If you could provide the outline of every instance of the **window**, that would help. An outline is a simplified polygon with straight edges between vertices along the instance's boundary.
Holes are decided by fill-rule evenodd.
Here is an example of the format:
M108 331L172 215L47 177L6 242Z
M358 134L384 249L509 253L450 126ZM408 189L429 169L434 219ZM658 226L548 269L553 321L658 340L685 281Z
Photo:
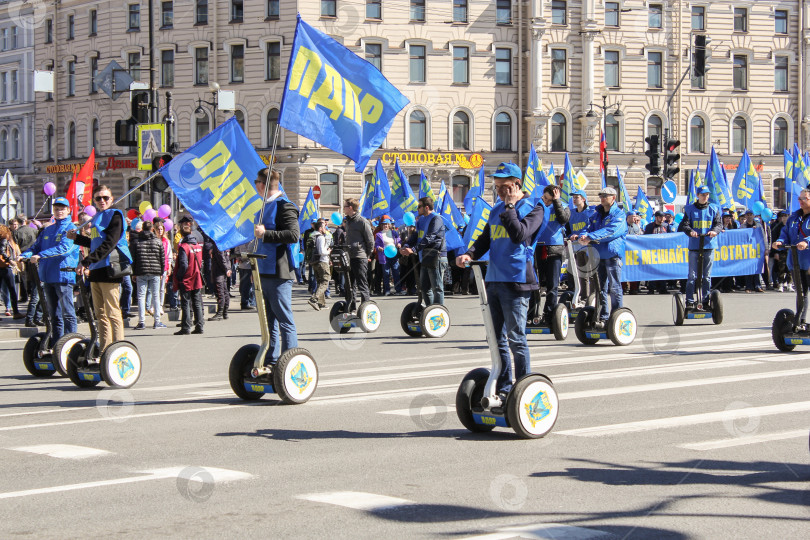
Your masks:
M425 22L425 0L410 0L410 20L413 22Z
M774 14L775 20L775 34L788 34L788 12L785 10L775 10Z
M458 23L467 23L468 19L468 4L467 0L453 0L453 22Z
M663 53L659 52L648 52L648 88L662 88L662 59Z
M8 99L7 85L8 81L8 72L0 72L0 102L6 103Z
M496 0L496 24L511 24L511 0Z
M469 84L469 47L453 47L453 83L458 84Z
M365 59L380 71L381 71L382 48L382 44L370 43L365 43Z
M690 152L701 153L705 153L705 121L699 116L694 116L690 122Z
M651 28L659 28L659 29L663 27L663 4L649 4L648 23L648 27Z
M692 68L690 71L691 87L694 89L705 89L705 82L706 76L704 70L704 75L700 76L696 76L695 72L694 63L693 61Z
M140 81L141 69L140 65L141 57L140 53L136 52L131 52L133 53L128 53L128 60L129 72L132 77L135 81Z
M236 119L237 122L242 130L245 131L245 117L243 111L236 109L238 110L234 110L233 115Z
M165 1L161 3L161 28L169 28L173 27L173 1Z
M209 117L207 112L203 112L200 116L195 116L195 138L194 142L201 140L204 136L208 134L210 130L210 126Z
M67 64L67 96L75 96L75 61L69 61Z
M70 158L76 157L76 131L75 122L70 122L68 129L68 134L67 141L68 145L67 152L67 157Z
M697 30L701 31L705 30L705 6L693 6L691 10L691 26L692 30Z
M98 56L94 56L90 58L90 93L93 94L97 92L98 88L97 83L95 79L98 73Z
M453 115L453 150L470 150L470 122L469 117L465 112L459 111Z
M565 116L561 113L557 113L552 116L551 131L551 152L563 152L567 151L567 121Z
M620 26L620 7L619 2L605 2L605 26L617 27Z
M565 86L567 81L566 68L567 64L566 60L567 52L565 49L552 49L551 53L551 84L554 86Z
M732 153L742 153L747 146L747 122L743 117L739 116L734 118L732 128Z
M410 45L409 49L410 51L410 70L410 82L426 82L426 47L422 45Z
M196 0L195 19L195 24L200 25L208 25L208 0Z
M239 23L243 22L243 14L244 10L243 5L243 0L231 0L231 23Z
M200 85L208 85L208 47L200 47L195 49L195 84Z
M94 118L91 125L91 145L90 149L97 148L99 139L98 140L99 130L99 123L98 119Z
M615 151L619 151L620 128L619 123L611 113L605 116L605 134L607 150Z
M378 20L382 19L382 0L366 0L366 19L373 19Z
M244 82L244 44L235 44L231 46L231 82L238 83Z
M336 173L321 173L319 180L321 191L321 198L319 202L323 205L338 206L340 198L339 195L339 175Z
M512 63L511 54L511 49L507 48L496 48L496 65L495 82L499 85L512 85L511 76Z
M48 125L46 132L46 149L45 147L46 159L47 161L53 160L54 152L54 129L53 125Z
M18 40L18 27L16 26L12 26L11 29L11 48L13 49L17 49L19 45Z
M497 113L495 125L495 151L512 151L512 121L510 115L504 112Z
M75 18L73 14L67 16L67 39L70 40L74 39L75 35Z
M267 69L266 76L267 80L280 80L280 74L281 59L280 50L280 42L267 42L266 46L267 52Z
M0 40L2 45L0 48L4 51L8 49L8 30L7 28L3 28L0 32L1 37Z
M16 102L18 99L18 70L12 70L10 75L11 79L10 81L11 85L11 101Z
M138 31L140 28L140 4L129 4L128 9L128 31Z
M45 22L45 44L49 44L53 42L53 23L52 19L47 19Z
M336 17L337 13L336 8L336 0L321 0L321 17Z
M53 92L46 92L45 101L52 101L53 99ZM52 61L46 64L46 70L51 71L53 71L54 67L54 65Z
M567 2L560 0L553 0L551 3L552 24L564 25L567 24L567 11L566 6Z
M97 25L98 23L97 10L93 9L94 10L90 10L89 17L89 35L94 37L97 33Z
M267 19L279 19L280 15L280 0L267 0Z
M743 55L734 55L733 64L733 86L734 90L747 90L747 56Z
M654 114L649 117L647 121L647 135L650 136L656 135L659 137L659 141L663 141L662 120L659 116Z
M775 85L774 87L775 91L788 91L788 75L789 65L787 56L775 56L775 71L774 75L775 79Z
M174 50L161 50L161 86L166 87L174 87Z
M409 148L416 149L427 149L427 119L424 113L418 110L414 110L410 115L409 120Z
M15 128L11 133L11 159L19 159L20 155L20 144L19 130Z
M454 175L452 178L450 187L453 200L457 205L463 204L464 197L466 196L470 188L470 177L463 175Z
M786 120L780 117L775 120L774 125L774 131L773 135L774 145L773 153L776 155L783 155L784 151L788 148L788 124Z
M609 87L620 87L619 55L619 51L605 51L604 80L605 85Z
M267 139L267 146L272 147L275 132L278 124L279 114L279 110L275 108L269 110L266 117Z
M748 10L745 8L735 8L733 17L734 21L734 32L748 32Z
M0 160L4 161L8 159L7 151L8 145L8 133L3 129L0 133Z

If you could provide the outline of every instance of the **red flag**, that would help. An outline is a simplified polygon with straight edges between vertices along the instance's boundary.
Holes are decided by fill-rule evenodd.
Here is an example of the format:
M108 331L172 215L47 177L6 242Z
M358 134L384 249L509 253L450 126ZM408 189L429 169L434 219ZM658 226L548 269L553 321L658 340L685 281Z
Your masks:
M81 196L80 204L82 208L91 204L92 202L93 177L95 157L95 151L93 148L89 157L76 176L77 189L76 193L76 197Z
M66 193L66 197L69 201L71 213L71 218L73 222L77 221L78 215L78 197L76 193L77 186L76 185L76 173L74 173L71 182L70 182Z
M599 156L599 162L600 172L604 173L604 163L607 155L606 140L604 132L600 131L600 135Z

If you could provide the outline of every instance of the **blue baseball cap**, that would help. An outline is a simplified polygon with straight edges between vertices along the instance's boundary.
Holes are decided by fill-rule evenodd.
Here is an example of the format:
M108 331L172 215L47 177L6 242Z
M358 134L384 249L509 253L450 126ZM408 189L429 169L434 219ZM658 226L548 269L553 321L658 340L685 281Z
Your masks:
M587 196L585 191L580 189L578 189L571 192L571 196L577 195L581 196L586 199L587 199Z
M56 205L60 205L68 207L70 206L70 204L67 198L63 197L59 197L54 200L53 204Z
M710 193L710 189L705 185L698 187L696 191L697 194Z
M509 162L502 162L491 176L493 177L502 178L514 177L520 179L522 178L522 172L520 168L516 164Z
M394 224L394 223L393 219L389 218L386 218L381 221L382 224Z
M666 210L664 213L665 215L669 215L674 217L674 213L670 210Z

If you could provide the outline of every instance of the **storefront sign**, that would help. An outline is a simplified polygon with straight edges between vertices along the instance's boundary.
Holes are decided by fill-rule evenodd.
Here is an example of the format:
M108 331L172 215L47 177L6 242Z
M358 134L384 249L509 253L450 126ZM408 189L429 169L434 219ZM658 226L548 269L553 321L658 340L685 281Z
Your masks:
M468 155L448 152L444 153L420 152L384 152L381 159L384 165L393 165L397 158L402 166L458 166L462 168L474 169L483 166L483 158L479 153Z

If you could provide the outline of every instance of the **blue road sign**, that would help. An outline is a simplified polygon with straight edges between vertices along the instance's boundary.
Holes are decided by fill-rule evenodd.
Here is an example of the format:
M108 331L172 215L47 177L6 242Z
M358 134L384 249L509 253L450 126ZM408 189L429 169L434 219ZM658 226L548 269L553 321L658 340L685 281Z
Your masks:
M673 204L677 195L677 189L675 181L666 181L662 186L661 192L662 200L667 204Z

